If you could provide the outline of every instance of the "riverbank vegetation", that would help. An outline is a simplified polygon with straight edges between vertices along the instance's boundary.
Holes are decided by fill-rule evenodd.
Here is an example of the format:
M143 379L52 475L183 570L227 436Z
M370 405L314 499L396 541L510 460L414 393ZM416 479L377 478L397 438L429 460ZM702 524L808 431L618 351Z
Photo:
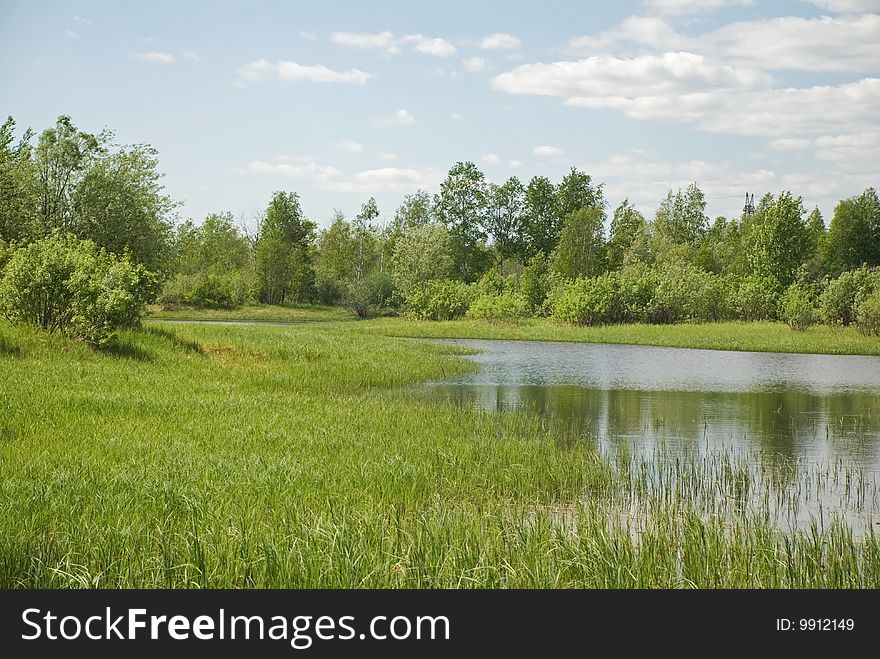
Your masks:
M230 310L255 304L339 306L361 317L404 314L440 322L463 317L500 322L545 317L577 325L662 324L708 321L781 321L800 332L820 322L833 327L853 325L869 336L880 333L880 202L873 187L838 203L828 226L818 209L807 212L802 199L789 190L765 194L755 206L747 203L740 217L710 219L706 214L706 198L696 183L669 192L649 219L625 199L610 214L604 188L587 173L574 168L557 183L538 175L525 183L514 177L499 184L489 182L473 162L453 164L435 196L419 189L406 197L387 222L371 196L350 221L337 211L328 227L321 229L303 213L297 193L277 191L249 226L221 210L200 221L177 222L174 202L163 192L156 151L145 145L115 145L110 131L95 135L79 130L67 116L36 138L27 130L16 143L11 118L0 128L0 275L4 316L21 320L46 316L48 306L68 309L61 317L79 318L78 324L105 326L94 342L105 341L115 328L132 324L149 301L170 309ZM106 252L142 271L141 276L92 278L93 297L130 299L136 305L109 327L94 304L86 315L74 313L64 291L78 287L79 276L62 267L53 271L52 297L38 300L23 290L20 274L42 268L38 255L58 249L60 236L82 241L81 252ZM42 323L47 328L68 331L54 323Z
M139 331L123 331L98 351L61 336L0 322L0 514L0 587L879 587L879 537L870 529L827 518L803 524L797 493L845 482L860 520L876 504L872 481L841 465L778 464L758 474L736 455L644 461L623 455L606 459L537 418L518 413L494 415L406 393L409 385L471 369L451 348L418 341L390 341L355 322L266 327L153 324Z

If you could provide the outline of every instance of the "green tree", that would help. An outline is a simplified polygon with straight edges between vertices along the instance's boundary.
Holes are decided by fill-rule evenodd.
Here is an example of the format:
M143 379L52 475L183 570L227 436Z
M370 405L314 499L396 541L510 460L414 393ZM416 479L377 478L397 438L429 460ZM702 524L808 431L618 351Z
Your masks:
M610 234L607 246L607 263L609 268L615 270L622 267L626 253L630 250L640 230L645 224L645 218L626 198L614 211L610 227Z
M447 279L451 274L454 266L452 257L449 233L445 226L440 224L427 224L412 228L397 241L393 257L393 282L402 296L407 299L417 287L431 280Z
M557 214L556 189L548 178L535 176L530 181L525 192L525 206L523 220L523 230L524 254L528 259L540 253L549 254L557 247L562 226L561 217Z
M835 274L863 265L880 265L880 201L874 188L868 188L861 194L839 202L836 207L828 232L825 248L826 261Z
M510 177L505 183L499 186L491 184L489 192L489 205L486 217L486 229L493 242L494 247L499 259L499 269L503 270L504 260L522 252L522 229L525 206L525 188L517 177Z
M112 153L99 152L91 157L87 168L81 172L78 183L69 194L72 211L71 219L63 221L67 228L81 239L91 240L100 247L117 254L129 253L134 261L153 271L168 271L172 230L171 214L176 205L164 192L158 167L157 150L147 145L134 145L120 148ZM58 208L66 208L64 200Z
M0 241L13 242L27 242L34 232L35 214L38 202L38 186L37 173L32 158L31 131L25 131L18 143L14 145L15 121L9 116L0 129Z
M435 212L439 220L448 228L453 246L453 257L456 274L465 282L475 281L486 267L486 253L482 243L487 238L483 228L485 223L488 203L486 184L484 175L473 162L458 162L450 169L446 178L442 183L434 204Z
M808 255L809 245L809 238L801 197L793 197L789 191L783 191L775 199L771 196L764 199L755 214L756 216L748 237L747 250L747 257L753 273L759 277L774 280L785 290L794 280L797 271Z
M315 233L315 224L304 217L297 193L275 192L271 200L261 224L255 250L256 268L260 300L270 304L280 304L286 301L300 301L308 298L314 281L311 249Z
M720 215L705 234L696 253L695 264L707 271L717 274L737 272L741 247L741 237L739 223L735 220L730 220Z
M696 245L707 231L708 219L705 213L706 203L704 194L695 183L691 183L683 193L680 189L674 194L671 189L657 211L654 224L657 236L669 242L673 245Z
M606 215L601 207L593 206L581 209L567 216L564 223L559 243L552 259L552 270L566 279L597 276L605 271L604 221Z
M55 127L47 129L41 133L34 153L38 184L38 213L39 233L44 236L55 230L71 231L73 222L73 195L79 183L88 171L94 159L107 153L107 144L113 135L107 130L97 136L77 129L69 116L63 115L57 119Z
M572 214L583 209L592 208L604 208L605 202L603 194L602 185L594 186L591 176L573 167L568 174L564 177L556 190L555 199L557 216L564 221Z

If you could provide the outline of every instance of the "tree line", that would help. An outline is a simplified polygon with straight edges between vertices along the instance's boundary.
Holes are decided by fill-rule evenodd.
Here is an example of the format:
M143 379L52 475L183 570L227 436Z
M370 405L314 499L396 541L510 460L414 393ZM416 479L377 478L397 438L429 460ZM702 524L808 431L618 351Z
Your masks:
M544 315L579 323L785 318L796 328L820 319L846 324L870 317L871 305L880 305L880 202L873 187L836 205L828 228L818 208L807 211L801 198L786 190L763 196L753 211L734 218L706 216L706 197L696 183L668 193L648 219L626 199L609 214L603 186L575 167L558 182L536 175L526 183L513 176L500 184L489 182L474 162L455 162L434 196L420 189L405 197L390 222L380 225L376 199L368 198L352 220L337 210L328 227L321 230L303 213L297 192L275 191L252 233L238 226L230 212L213 213L201 222L174 223L175 203L163 192L156 151L147 144L116 146L109 130L96 135L79 130L67 115L36 137L28 129L16 143L12 118L0 127L0 266L9 270L16 253L42 241L55 239L53 250L73 248L72 238L131 264L138 287L132 305L155 301L168 306L234 307L248 302L342 304L363 316L404 311L424 318L453 318L464 314L489 319ZM846 297L846 310L832 311L831 297Z

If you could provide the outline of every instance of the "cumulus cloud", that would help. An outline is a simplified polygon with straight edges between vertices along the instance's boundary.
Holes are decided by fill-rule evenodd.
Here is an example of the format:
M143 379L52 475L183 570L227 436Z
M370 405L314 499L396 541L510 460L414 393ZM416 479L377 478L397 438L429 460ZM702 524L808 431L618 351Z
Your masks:
M320 186L325 186L338 179L342 176L342 172L335 167L318 165L314 160L307 163L299 163L279 162L271 163L263 161L254 161L249 163L237 173L281 176L309 181Z
M867 14L858 16L804 18L789 16L731 23L709 32L693 36L680 35L667 21L658 17L630 16L613 28L597 35L582 36L569 41L569 51L579 54L610 53L632 54L632 50L649 49L665 51L688 50L735 65L755 67L766 70L791 70L873 72L880 57L880 15Z
M191 62L201 62L202 58L195 52L191 50L187 50L182 53L181 56L184 60Z
M317 41L318 36L315 32L303 30L298 33L298 36L306 41L313 42Z
M753 4L753 0L643 0L642 4L650 11L657 14L678 16L710 12L726 6L745 6Z
M379 152L379 157L385 160L392 161L397 160L397 155L393 153L389 152Z
M517 168L521 166L521 161L516 159L514 159L509 161L509 166L512 168Z
M175 61L173 54L164 52L151 51L153 52L132 53L132 58L151 63L170 64Z
M333 32L330 40L338 45L379 51L386 55L395 55L401 52L404 45L410 46L417 52L441 58L450 57L456 54L457 50L454 45L445 39L438 37L430 37L420 34L412 34L399 37L388 31L374 33Z
M93 21L83 17L81 17L77 15L73 17L74 22L78 23L82 25L89 26L93 24Z
M261 82L275 78L288 81L302 81L318 83L334 83L364 85L373 75L358 69L350 69L343 71L334 70L322 65L302 65L293 61L283 60L273 62L261 59L245 65L239 69L236 81L236 86L243 86L248 83Z
M359 143L354 141L345 140L333 143L333 148L350 153L362 153L364 149L363 145Z
M771 149L779 151L794 151L808 149L811 145L811 140L804 138L781 138L771 141L769 145Z
M539 145L534 148L533 153L538 156L545 157L559 157L564 155L564 151L560 148L552 146L546 145Z
M380 125L411 125L416 123L416 119L409 111L404 108L401 108L391 115L389 116L378 117L375 122Z
M510 93L593 98L618 97L631 98L661 95L670 95L715 89L735 89L752 88L768 84L771 79L769 75L755 69L739 68L709 61L701 55L687 52L677 52L658 55L645 55L629 58L620 58L609 55L599 55L576 61L559 61L547 64L525 64L495 77L491 83L493 88Z
M508 33L493 33L482 38L479 43L479 46L484 49L491 50L514 49L521 46L521 41L516 37Z
M66 29L65 31L65 35L70 38L74 39L78 39L78 34L74 31L70 29Z
M485 71L489 69L489 64L485 59L478 57L472 57L462 60L462 66L466 71L475 73Z
M494 166L501 162L501 158L497 155L493 153L489 153L481 156L480 161L489 166Z
M826 10L837 13L852 13L880 11L880 0L802 0Z
M875 125L880 103L880 78L867 78L856 82L833 86L815 86L807 88L772 89L748 92L728 91L713 93L694 93L675 96L645 96L628 98L620 96L585 96L569 98L565 104L577 107L618 110L635 119L670 120L691 123L705 131L747 135L816 134L831 130L844 132L852 130L854 126L871 127Z
M463 115L457 112L454 112L450 114L450 118L453 120L459 121L464 119Z

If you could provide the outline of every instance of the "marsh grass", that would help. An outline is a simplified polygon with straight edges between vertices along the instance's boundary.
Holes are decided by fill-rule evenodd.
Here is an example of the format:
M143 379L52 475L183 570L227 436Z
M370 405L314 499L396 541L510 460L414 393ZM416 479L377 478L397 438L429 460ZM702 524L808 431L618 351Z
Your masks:
M0 587L880 587L880 544L872 529L857 536L841 522L785 529L761 511L735 502L771 497L735 461L713 465L723 480L713 485L700 462L667 463L657 475L636 458L602 456L582 443L565 442L538 418L521 413L493 414L399 394L401 388L473 369L455 347L384 336L364 322L278 327L159 325L118 335L115 352L97 352L80 345L0 323L3 350L0 359ZM870 500L870 482L851 474L848 480ZM830 466L799 487L831 482Z

